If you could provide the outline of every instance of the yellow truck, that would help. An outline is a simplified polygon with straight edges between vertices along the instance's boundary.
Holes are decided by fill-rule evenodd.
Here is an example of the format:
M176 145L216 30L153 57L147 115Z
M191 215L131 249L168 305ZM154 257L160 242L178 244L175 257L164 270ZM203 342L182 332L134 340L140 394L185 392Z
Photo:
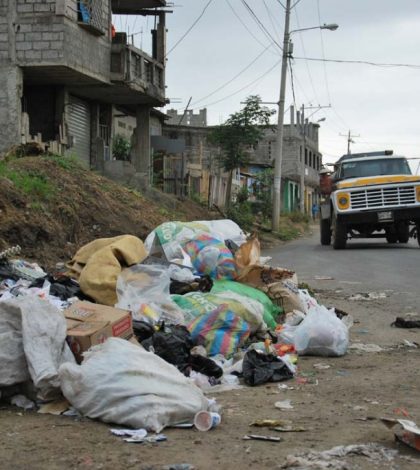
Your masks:
M325 181L321 186L322 197L320 207L320 213L321 245L333 245L333 249L345 249L348 238L385 238L388 243L407 243L410 237L416 238L420 246L420 176L414 176L405 157L393 155L392 151L375 152L343 155L336 163L328 185Z

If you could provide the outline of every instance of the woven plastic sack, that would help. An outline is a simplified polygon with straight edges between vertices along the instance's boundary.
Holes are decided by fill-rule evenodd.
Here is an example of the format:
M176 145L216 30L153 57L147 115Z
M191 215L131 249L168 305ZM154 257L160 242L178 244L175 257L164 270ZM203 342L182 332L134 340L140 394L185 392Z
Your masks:
M265 322L270 329L274 329L277 325L276 320L277 316L282 312L281 308L273 303L269 297L263 292L259 290L238 282L221 280L219 281L215 281L212 288L211 293L216 294L222 294L227 291L231 291L261 303L264 309L263 318Z
M205 347L209 356L221 354L228 358L232 356L238 348L242 347L245 342L249 337L250 333L250 328L247 322L240 317L229 310L227 306L222 305L211 313L200 316L188 326L191 336L194 342Z
M198 274L203 275L208 275L213 279L228 279L233 280L236 276L236 265L232 253L224 243L208 234L204 233L198 235L182 246L185 251L190 257L192 265Z

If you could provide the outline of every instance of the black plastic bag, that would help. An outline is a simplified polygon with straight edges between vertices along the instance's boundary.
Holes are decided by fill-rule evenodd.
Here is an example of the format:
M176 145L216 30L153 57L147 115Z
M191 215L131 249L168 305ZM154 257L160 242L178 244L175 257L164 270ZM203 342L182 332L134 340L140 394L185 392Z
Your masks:
M287 380L293 378L293 373L285 363L281 359L276 356L269 354L260 353L255 350L251 350L246 353L243 362L243 377L246 384L253 386L263 384L269 382L277 382Z
M399 328L408 328L406 329L415 328L420 328L420 320L407 320L401 317L397 317L396 320L390 325Z
M155 333L150 338L143 341L141 343L146 350L150 350L151 345L156 355L157 355L166 361L176 366L179 370L183 371L189 364L190 351L194 345L189 332L186 327L179 325L175 326L163 327L162 330Z
M212 359L199 355L191 355L189 359L189 364L191 368L195 371L210 377L220 378L223 374L223 369L216 364Z

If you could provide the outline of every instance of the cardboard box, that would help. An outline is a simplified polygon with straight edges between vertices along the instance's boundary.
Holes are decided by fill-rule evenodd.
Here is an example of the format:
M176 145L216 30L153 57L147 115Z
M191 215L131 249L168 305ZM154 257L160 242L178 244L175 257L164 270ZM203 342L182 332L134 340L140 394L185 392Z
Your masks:
M129 311L83 301L75 303L64 312L67 324L67 339L71 349L77 360L80 363L82 359L82 353L86 351L92 346L103 343L108 337L118 337L129 340L133 335L132 320Z

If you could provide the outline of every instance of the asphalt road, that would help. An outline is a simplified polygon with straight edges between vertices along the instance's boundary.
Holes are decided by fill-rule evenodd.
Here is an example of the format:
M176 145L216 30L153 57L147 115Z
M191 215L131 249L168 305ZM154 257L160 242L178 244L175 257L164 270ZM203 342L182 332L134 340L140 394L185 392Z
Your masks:
M322 281L316 278L323 277L332 277L334 282L329 282L329 287L346 287L355 292L362 292L392 290L396 292L405 293L420 302L420 249L416 240L410 239L409 244L389 244L380 239L367 239L349 240L346 250L335 250L330 246L322 246L319 241L319 227L313 226L312 234L278 247L264 251L263 255L272 256L272 265L286 267L296 271L300 280L318 286L325 286L326 280Z

